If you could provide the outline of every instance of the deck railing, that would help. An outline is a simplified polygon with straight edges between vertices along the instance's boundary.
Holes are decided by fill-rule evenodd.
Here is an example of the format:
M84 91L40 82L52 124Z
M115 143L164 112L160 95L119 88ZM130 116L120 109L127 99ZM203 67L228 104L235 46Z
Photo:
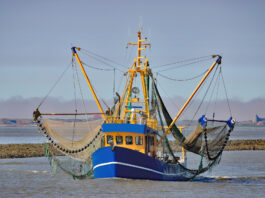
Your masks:
M124 116L106 116L105 124L106 123L123 123L134 124L147 125L147 126L156 130L157 128L157 120L153 119L147 119L146 117L142 117Z

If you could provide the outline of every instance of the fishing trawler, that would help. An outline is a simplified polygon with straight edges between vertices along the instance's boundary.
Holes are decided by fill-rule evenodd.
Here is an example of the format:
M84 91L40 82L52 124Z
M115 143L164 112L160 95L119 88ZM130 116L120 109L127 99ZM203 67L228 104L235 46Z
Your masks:
M83 126L85 121L76 119L76 117L81 115L88 116L95 115L95 113L63 113L41 113L39 110L40 104L33 114L34 120L37 124L41 133L45 135L50 143L50 148L46 147L46 154L49 158L52 165L60 168L71 175L76 178L81 178L92 175L95 178L118 178L141 179L168 181L178 181L191 179L207 170L219 162L225 146L234 127L235 122L231 116L227 120L207 119L207 115L201 115L198 119L198 124L194 131L190 133L188 137L185 137L182 132L183 126L175 126L177 121L212 71L220 66L222 57L218 55L211 56L216 59L204 75L202 79L180 110L173 120L172 119L159 93L156 83L148 58L142 55L142 51L151 45L143 38L140 29L137 34L138 38L137 42L127 44L137 46L137 56L132 65L126 73L127 79L121 96L117 93L116 99L112 107L104 111L87 74L77 52L81 49L77 47L72 47L72 53L79 65L99 109L102 119L86 119L90 126L94 126L93 130L90 131ZM201 158L198 170L189 169L187 165L187 160L186 151L192 152ZM86 134L80 139L68 138L74 135L65 135L65 131L74 127L74 134L78 129L78 121L80 130L82 129ZM182 158L175 155L177 151L173 150L167 137L168 134L172 134L180 148ZM48 119L44 116L57 116L62 115L67 116L71 115L75 118L63 122L62 119ZM71 160L71 164L59 159L52 150L54 149ZM162 145L167 148L167 152L161 149ZM139 82L140 86L135 86L136 79ZM218 127L209 123L219 123ZM57 130L63 125L64 130ZM208 164L203 164L204 158Z

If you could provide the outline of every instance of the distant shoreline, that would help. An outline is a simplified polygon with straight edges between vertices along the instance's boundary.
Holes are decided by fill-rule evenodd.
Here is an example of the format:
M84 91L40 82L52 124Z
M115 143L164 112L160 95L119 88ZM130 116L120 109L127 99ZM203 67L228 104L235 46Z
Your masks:
M44 144L0 144L0 159L11 158L19 158L38 157L43 157L45 149ZM227 145L225 149L227 151L249 150L265 150L265 140L230 140ZM173 147L174 149L174 143L171 142Z
M29 125L0 125L0 128L20 128L18 129L23 128L30 128L37 127L37 125L36 124L33 124Z

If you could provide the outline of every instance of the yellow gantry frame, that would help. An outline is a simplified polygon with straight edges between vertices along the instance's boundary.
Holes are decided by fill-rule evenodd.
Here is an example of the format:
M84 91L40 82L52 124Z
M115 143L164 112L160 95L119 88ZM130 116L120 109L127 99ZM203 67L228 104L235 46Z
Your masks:
M145 39L141 39L141 33L139 30L138 35L138 43L128 43L128 45L137 45L138 47L137 59L134 60L134 63L132 67L128 71L130 74L130 78L128 86L123 94L122 100L124 99L123 97L125 96L125 92L127 92L127 95L125 101L125 105L127 106L128 105L130 101L129 100L132 87L134 79L137 73L140 73L142 85L143 93L144 97L145 109L143 112L146 113L148 119L150 122L149 105L149 100L147 94L145 79L148 75L152 75L149 69L147 69L148 64L148 60L145 56L141 58L141 50L145 50L146 46L150 46L150 44L146 43L141 43L147 40ZM158 145L162 142L163 138L170 132L170 130L174 124L183 112L187 106L201 86L205 80L209 75L216 65L221 63L221 59L222 57L217 55L213 55L213 58L217 56L218 58L212 65L204 76L200 83L198 85L189 98L178 113L165 132L161 137L157 144ZM104 120L106 120L106 117L99 101L89 80L87 75L77 53L76 54L76 49L80 51L80 48L72 47L73 52L73 56L75 56L78 62L87 82L95 100L99 109L102 114ZM144 65L140 65L144 62L140 59L146 59ZM130 111L126 109L124 113L130 112Z
M158 145L162 142L163 138L170 132L170 130L182 113L192 99L203 83L208 76L214 68L217 65L215 64L219 64L221 63L221 59L222 57L218 55L214 55L211 57L215 58L214 57L218 56L218 58L212 65L208 70L207 73L206 73L201 81L193 92L189 98L178 113L165 132L161 137L162 138L158 141Z
M104 120L105 120L105 115L100 103L95 93L93 88L87 75L85 71L82 63L79 58L78 53L77 55L76 50L79 50L80 52L80 48L74 47L72 48L73 54L73 56L75 56L79 64L85 78L87 82L92 93L94 98L101 113Z
M147 94L145 79L145 78L148 74L147 75L148 71L147 67L148 65L148 58L147 60L145 56L142 57L141 55L141 51L146 49L146 46L150 46L150 44L148 43L141 43L147 41L146 39L141 39L141 31L139 31L138 34L138 43L128 43L128 45L136 45L138 46L137 55L137 59L134 60L134 63L131 69L127 70L130 74L130 80L129 84L127 88L127 93L128 95L126 96L125 105L127 106L129 103L129 99L131 91L134 78L137 72L140 73L142 85L143 95L144 97L145 109L143 112L147 115L148 119L150 118L149 109L149 100ZM142 59L146 59L144 63L144 65L140 65L143 63Z

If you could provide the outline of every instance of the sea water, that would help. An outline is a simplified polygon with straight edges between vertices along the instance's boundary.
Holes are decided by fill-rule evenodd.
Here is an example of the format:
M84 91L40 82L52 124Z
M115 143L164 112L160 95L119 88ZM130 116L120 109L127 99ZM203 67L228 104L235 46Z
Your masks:
M265 193L265 151L225 151L219 165L214 167L212 171L197 177L193 181L183 182L171 182L143 180L115 179L93 179L75 180L70 176L62 172L54 173L46 158L0 159L0 197L244 197L264 197ZM0 127L0 144L29 143L42 143L47 141L38 132L36 127L15 128L11 127ZM265 132L264 128L236 128L231 135L231 139L265 139ZM191 157L187 164L196 168L198 162Z
M37 127L0 127L0 144L13 144L32 143L43 143L47 142L47 139L39 133Z
M75 180L70 176L62 172L54 173L46 158L0 159L0 197L79 197L77 198L86 197L147 197L200 197L204 198L211 197L234 197L247 198L264 197L265 193L265 151L225 151L220 164L211 171L196 178L192 181L184 182L171 182L143 180L115 179L91 179Z

